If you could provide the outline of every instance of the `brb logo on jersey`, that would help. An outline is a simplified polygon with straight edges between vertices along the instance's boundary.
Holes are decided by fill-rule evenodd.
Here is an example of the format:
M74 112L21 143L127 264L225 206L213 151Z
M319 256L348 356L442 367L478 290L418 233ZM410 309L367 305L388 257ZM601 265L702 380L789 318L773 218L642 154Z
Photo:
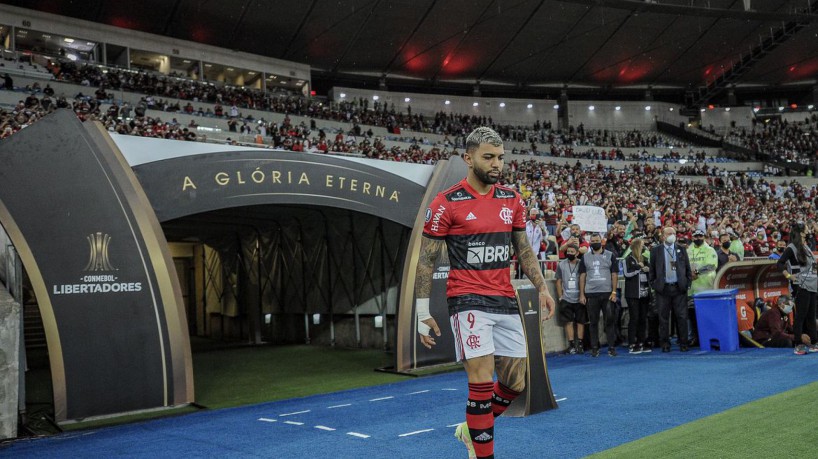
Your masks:
M500 217L502 221L506 224L511 224L513 220L513 214L512 210L504 206L501 210L499 214Z
M507 245L488 246L482 245L472 246L468 247L467 263L471 265L479 265L485 263L503 262L508 261L510 253L509 246Z

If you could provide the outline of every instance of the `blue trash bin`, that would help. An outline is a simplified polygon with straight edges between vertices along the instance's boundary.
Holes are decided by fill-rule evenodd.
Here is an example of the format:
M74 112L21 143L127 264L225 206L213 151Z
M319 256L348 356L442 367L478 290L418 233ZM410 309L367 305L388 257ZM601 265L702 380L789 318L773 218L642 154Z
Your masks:
M699 292L693 296L696 312L696 317L701 350L717 350L723 352L735 351L739 349L738 323L736 309L736 296L739 289L718 289Z

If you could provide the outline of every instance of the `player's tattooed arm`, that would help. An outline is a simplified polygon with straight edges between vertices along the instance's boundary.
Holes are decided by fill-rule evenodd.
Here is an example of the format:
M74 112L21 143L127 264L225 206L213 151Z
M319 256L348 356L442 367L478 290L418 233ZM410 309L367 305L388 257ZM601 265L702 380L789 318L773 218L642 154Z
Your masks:
M435 264L445 251L447 246L444 239L434 239L426 237L422 237L419 259L417 264L415 294L417 298L429 298L431 293L431 283Z
M512 242L521 268L523 272L533 284L539 292L547 292L545 280L540 269L539 262L528 241L527 236L525 231L512 231Z

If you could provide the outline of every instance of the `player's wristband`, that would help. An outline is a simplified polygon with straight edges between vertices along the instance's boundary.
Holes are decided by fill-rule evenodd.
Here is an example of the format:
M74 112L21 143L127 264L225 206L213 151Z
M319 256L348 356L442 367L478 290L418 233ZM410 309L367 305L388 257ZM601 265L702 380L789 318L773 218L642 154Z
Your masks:
M422 321L432 318L429 312L429 298L418 298L416 301L416 307L417 325L418 333L422 335L428 335L431 329L431 328Z

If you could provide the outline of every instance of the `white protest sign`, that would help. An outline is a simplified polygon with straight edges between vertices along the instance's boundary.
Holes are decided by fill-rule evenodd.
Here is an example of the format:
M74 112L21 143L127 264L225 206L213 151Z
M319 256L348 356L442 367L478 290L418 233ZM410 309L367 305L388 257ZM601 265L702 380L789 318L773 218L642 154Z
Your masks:
M588 232L596 232L604 234L607 233L607 217L603 208L594 206L573 206L573 216L572 223L579 225L582 230Z

